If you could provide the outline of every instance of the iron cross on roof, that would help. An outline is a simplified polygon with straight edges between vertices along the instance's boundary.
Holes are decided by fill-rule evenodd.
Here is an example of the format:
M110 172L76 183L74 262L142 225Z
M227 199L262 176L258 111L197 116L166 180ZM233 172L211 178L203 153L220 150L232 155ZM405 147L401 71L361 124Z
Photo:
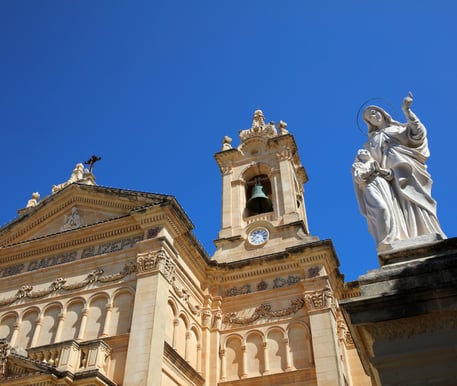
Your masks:
M85 165L89 165L89 173L91 173L95 163L101 160L101 157L97 157L96 155L92 155L92 157L88 160L84 162Z

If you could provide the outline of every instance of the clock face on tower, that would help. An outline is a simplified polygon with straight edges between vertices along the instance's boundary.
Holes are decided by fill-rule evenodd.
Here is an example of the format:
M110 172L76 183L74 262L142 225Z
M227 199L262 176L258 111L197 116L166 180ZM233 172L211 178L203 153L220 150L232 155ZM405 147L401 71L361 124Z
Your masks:
M263 244L267 241L269 237L269 233L267 229L263 228L256 228L250 232L248 236L248 240L251 245L258 246Z

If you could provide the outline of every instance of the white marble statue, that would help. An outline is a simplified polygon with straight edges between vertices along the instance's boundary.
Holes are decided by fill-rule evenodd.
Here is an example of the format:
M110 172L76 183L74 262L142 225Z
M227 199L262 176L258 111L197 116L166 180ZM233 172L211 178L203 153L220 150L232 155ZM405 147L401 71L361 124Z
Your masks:
M412 239L421 236L432 236L435 240L445 238L436 216L436 203L431 196L432 181L425 163L429 156L429 151L425 127L410 109L413 99L411 92L403 101L402 109L407 120L404 124L393 120L390 115L381 108L376 106L368 106L363 113L363 118L368 127L368 139L364 146L366 153L360 150L352 169L356 192L361 212L367 219L369 229L375 239L379 251L393 248L392 244L397 241Z
M232 144L231 146L232 138L228 136L224 136L223 140L222 151L228 150L232 149Z
M73 170L70 177L66 182L56 185L52 186L52 192L53 194L61 190L67 186L71 184L76 182L83 183L90 185L94 185L94 179L90 172L86 169L82 163L78 163Z
M40 198L40 194L38 192L34 192L33 194L32 192L32 198L28 200L26 207L27 208L29 208L34 207L38 205L38 202Z

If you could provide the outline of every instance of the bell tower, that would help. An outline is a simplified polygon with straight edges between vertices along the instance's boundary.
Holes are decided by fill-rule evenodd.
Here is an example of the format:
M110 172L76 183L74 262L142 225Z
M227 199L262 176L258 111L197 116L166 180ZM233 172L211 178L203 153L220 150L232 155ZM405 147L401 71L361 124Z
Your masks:
M274 121L266 124L262 110L255 111L251 128L239 131L240 145L233 149L230 137L225 137L221 151L214 155L222 175L222 225L215 243L217 248L213 258L218 262L231 262L277 252L292 246L318 240L318 238L310 235L306 214L303 185L307 182L307 174L301 163L294 138L286 129L287 124L281 120L275 127Z

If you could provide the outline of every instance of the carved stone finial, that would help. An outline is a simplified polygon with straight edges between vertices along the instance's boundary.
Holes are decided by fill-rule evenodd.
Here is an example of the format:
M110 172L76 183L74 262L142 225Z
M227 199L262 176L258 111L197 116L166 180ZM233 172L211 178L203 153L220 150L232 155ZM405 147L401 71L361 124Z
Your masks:
M28 200L26 207L27 208L29 208L34 207L38 205L38 202L40 198L40 194L38 192L34 192L33 194L32 192L32 198Z
M254 130L258 130L264 127L265 126L265 122L264 117L262 110L256 110L254 113L252 125L252 129Z
M241 142L243 142L250 138L255 137L263 137L270 138L276 136L277 134L274 122L265 123L265 119L262 110L256 110L253 117L252 126L250 129L240 131L239 135Z
M95 155L92 155L90 159L84 162L85 165L89 165L89 173L92 173L93 168L95 163L101 160L102 158Z
M281 120L280 120L277 126L277 127L279 134L280 135L284 135L288 133L288 130L286 129L287 125L287 123Z
M95 185L94 177L90 171L84 168L84 165L81 163L77 163L70 177L66 182L56 185L52 186L52 194L56 193L64 188L69 185L76 182L85 184L90 185Z
M222 151L228 150L232 149L232 144L231 146L232 138L228 136L224 136L223 140Z

